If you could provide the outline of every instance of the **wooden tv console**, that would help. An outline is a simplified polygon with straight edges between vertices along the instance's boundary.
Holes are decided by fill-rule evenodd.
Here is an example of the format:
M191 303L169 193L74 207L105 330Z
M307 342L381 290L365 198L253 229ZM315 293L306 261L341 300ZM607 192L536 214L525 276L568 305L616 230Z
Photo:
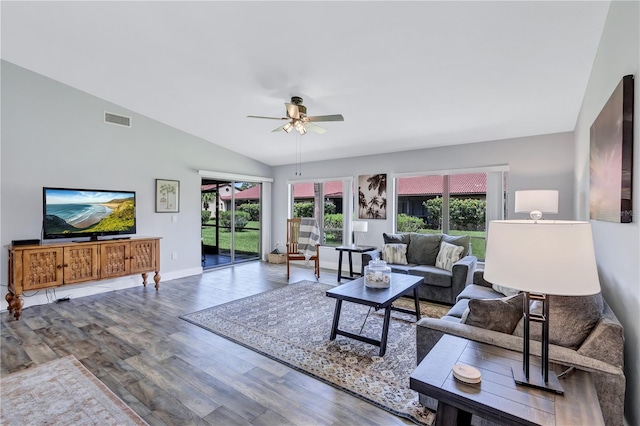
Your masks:
M144 287L147 282L148 272L154 272L155 290L159 289L160 246L158 237L133 237L131 238L80 242L46 243L34 245L8 245L8 292L5 298L8 304L8 310L19 321L23 305L22 294L26 291L54 288L79 283L109 279L141 273Z

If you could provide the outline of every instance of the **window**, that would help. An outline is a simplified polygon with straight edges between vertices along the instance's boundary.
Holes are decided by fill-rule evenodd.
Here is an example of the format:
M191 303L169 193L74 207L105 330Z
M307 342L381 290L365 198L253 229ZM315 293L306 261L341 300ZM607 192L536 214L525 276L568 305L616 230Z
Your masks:
M502 219L504 214L504 198L506 182L506 172L496 171L448 174L403 176L396 179L397 208L396 227L397 232L444 233L452 235L470 235L473 254L483 261L485 255L487 223L489 219ZM487 214L487 199L493 199L491 206L498 204L499 208L491 208ZM492 184L498 182L497 186Z
M344 228L344 201L345 197L344 190L346 186L344 180L332 180L328 181L294 183L291 185L293 194L292 217L301 217L316 218L320 231L322 244L330 246L338 246L343 244Z

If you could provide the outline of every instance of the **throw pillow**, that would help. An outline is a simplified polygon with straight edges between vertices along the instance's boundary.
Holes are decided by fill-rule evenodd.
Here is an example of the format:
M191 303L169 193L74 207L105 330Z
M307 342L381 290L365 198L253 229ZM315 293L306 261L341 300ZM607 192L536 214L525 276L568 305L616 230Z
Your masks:
M512 288L495 284L492 284L492 289L506 296L512 296L517 294L521 292L520 291Z
M428 234L410 233L410 243L407 250L407 258L408 262L413 264L434 266L442 238L442 234Z
M549 296L549 340L551 344L575 349L579 348L583 341L588 337L592 330L602 317L604 305L601 293L589 296ZM540 323L530 323L530 339L541 341L542 330ZM540 302L534 300L531 304L530 311L534 313L541 313L542 306ZM512 334L523 337L523 322L521 322Z
M470 235L451 236L453 235L442 234L442 241L445 242L463 247L464 249L461 258L462 258L470 254Z
M462 323L481 328L509 334L512 334L523 315L523 304L524 294L517 295L498 299L470 299L468 307L460 321Z
M382 256L384 261L391 264L395 264L408 265L406 256L407 246L406 244L384 244Z
M443 241L440 246L440 249L436 259L435 265L437 268L452 271L454 263L460 260L462 254L464 249L463 247L447 243Z

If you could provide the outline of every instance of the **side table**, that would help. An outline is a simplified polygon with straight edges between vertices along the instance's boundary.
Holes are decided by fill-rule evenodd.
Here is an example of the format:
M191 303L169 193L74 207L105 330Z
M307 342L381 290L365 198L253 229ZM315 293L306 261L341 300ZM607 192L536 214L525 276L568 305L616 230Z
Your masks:
M588 372L577 370L571 371L561 381L565 394L561 395L515 384L510 367L515 364L520 368L522 354L494 346L468 340L450 335L444 335L421 362L410 376L410 388L420 393L438 400L436 416L436 425L453 425L470 424L472 414L500 424L517 425L604 425L603 419L594 384L594 380ZM482 381L477 384L466 384L454 378L451 369L458 362L476 367L482 373Z
M377 248L372 246L358 246L352 245L350 246L340 246L336 247L336 250L339 251L338 269L337 276L337 281L340 282L342 278L342 267L343 253L346 252L348 253L349 270L349 277L346 278L353 279L357 277L362 275L364 265L362 266L361 273L356 275L353 271L352 257L352 253L363 253L371 251L377 250Z

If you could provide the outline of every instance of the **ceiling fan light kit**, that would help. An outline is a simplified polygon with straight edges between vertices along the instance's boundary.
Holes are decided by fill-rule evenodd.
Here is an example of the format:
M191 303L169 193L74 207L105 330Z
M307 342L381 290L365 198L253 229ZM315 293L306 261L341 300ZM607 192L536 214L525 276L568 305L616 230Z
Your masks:
M250 118L255 118L281 120L287 120L288 122L281 126L273 130L273 132L284 131L289 134L294 127L302 136L309 130L322 135L328 130L320 126L314 124L311 122L334 121L344 121L343 115L339 114L316 116L307 116L307 108L302 104L303 100L301 97L293 96L290 103L285 103L286 111L286 117L247 116Z

